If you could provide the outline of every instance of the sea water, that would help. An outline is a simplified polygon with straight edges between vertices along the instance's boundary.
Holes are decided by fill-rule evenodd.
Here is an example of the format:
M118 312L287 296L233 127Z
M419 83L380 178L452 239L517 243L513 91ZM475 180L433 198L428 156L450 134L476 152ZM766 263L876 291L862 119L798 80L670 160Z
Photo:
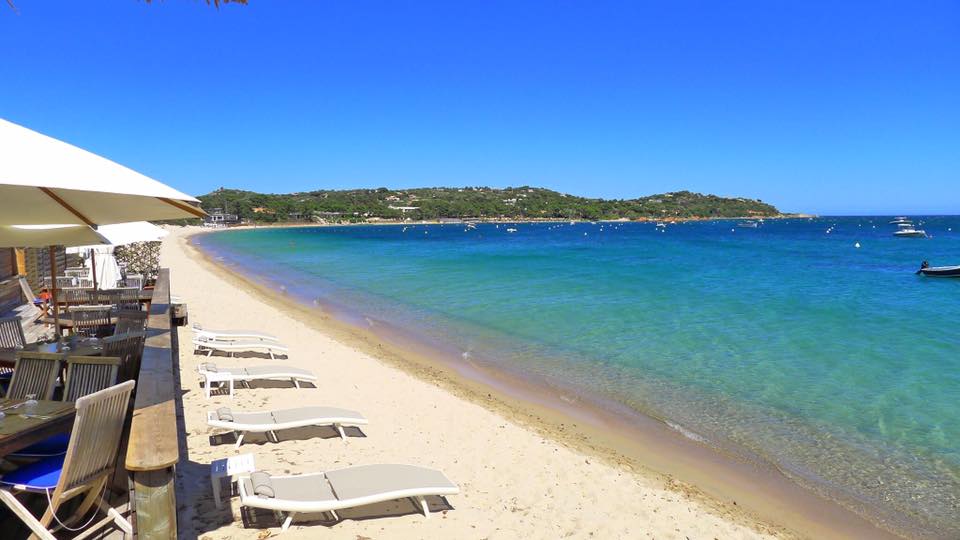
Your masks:
M937 265L960 264L960 217L917 217L931 238L895 238L890 218L862 217L768 220L753 228L740 228L737 221L721 220L673 224L623 223L464 224L281 228L229 231L197 237L197 244L214 256L309 303L346 305L363 319L382 321L462 351L462 358L548 385L578 399L595 398L659 418L687 435L723 449L744 451L770 464L797 481L854 506L879 510L879 516L924 535L960 538L960 279L935 279L914 275L923 259Z

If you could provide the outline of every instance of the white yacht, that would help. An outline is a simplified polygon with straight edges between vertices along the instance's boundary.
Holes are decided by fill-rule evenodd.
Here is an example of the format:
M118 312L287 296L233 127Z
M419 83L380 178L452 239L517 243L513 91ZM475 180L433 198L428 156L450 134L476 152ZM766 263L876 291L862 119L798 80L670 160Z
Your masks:
M910 221L903 223L898 223L898 230L894 232L894 236L900 237L919 238L927 238L927 235L923 229L916 229Z

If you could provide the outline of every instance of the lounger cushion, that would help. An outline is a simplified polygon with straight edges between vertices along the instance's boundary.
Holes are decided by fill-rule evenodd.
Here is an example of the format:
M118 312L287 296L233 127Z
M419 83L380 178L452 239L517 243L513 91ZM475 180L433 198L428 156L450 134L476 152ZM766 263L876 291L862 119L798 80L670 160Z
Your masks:
M271 486L274 490L276 499L286 501L303 502L336 501L337 497L333 492L323 474L306 474L288 477L271 478ZM248 493L255 493L251 478L243 478L244 490Z
M230 409L226 407L221 407L216 410L217 415L220 421L231 422L235 419Z
M353 421L366 424L366 418L358 412L334 407L312 406L293 409L289 409L279 410L271 412L272 417L275 423L282 424L310 421L316 419L329 419L333 418L338 420Z
M0 484L13 486L18 485L34 490L44 490L56 488L63 467L64 455L45 458L24 466L4 475L0 480Z
M393 492L407 490L436 493L456 492L457 486L453 483L440 471L416 466L405 465L379 464L353 467L327 472L326 476L337 498L341 500L361 498L375 495L385 492Z
M262 471L258 471L251 474L250 481L253 487L253 493L259 496L269 498L275 497L276 493L273 487L270 474Z

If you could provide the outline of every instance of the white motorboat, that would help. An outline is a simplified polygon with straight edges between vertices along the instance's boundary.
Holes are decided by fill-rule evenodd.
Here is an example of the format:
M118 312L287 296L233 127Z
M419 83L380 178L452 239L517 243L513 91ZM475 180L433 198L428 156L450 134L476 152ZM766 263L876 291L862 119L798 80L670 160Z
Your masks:
M926 238L927 236L924 230L914 228L913 224L909 222L898 224L898 230L893 233L896 237L915 238Z

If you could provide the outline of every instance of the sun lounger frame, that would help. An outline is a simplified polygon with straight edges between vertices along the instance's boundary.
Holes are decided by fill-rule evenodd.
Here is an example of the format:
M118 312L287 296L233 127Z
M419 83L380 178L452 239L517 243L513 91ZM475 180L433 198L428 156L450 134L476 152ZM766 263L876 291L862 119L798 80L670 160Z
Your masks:
M249 340L256 340L275 343L279 344L280 340L276 337L272 335L256 331L246 330L219 330L207 329L198 324L194 324L191 328L195 336L202 337L222 342Z
M347 499L331 499L311 501L297 501L274 498L266 498L248 492L244 480L251 478L249 474L239 477L237 482L241 505L275 511L281 514L286 513L281 530L286 531L297 513L330 513L337 522L340 518L335 511L389 501L404 499L409 499L423 514L427 519L431 515L425 499L429 496L445 496L459 494L459 488L444 476L451 486L445 487L419 487L381 492L362 497ZM326 478L327 472L296 475L274 476L271 479L278 479L317 476ZM369 467L362 465L329 472L342 472ZM435 470L417 467L426 471L443 473ZM407 465L395 465L399 467L412 467Z
M212 383L228 383L230 397L232 398L236 382L245 383L256 380L290 380L299 389L301 381L316 383L318 379L316 375L306 370L281 366L250 366L254 368L277 368L275 372L259 374L246 374L231 372L230 369L247 369L243 367L231 368L222 368L214 367L217 371L209 371L207 364L201 364L197 366L198 373L204 378L206 395L209 400L211 393Z
M239 449L246 433L266 433L275 442L279 442L276 431L312 426L332 425L338 432L342 440L346 440L346 435L343 426L354 426L367 425L369 421L358 412L341 409L336 409L345 413L352 413L352 416L345 415L339 416L318 416L280 423L245 423L221 420L218 411L207 411L207 423L212 427L233 431L238 436L234 447ZM283 411L233 411L232 414L245 415L294 411L299 409L287 409ZM302 409L309 409L314 407L303 407Z
M261 341L223 341L212 339L208 339L195 336L192 341L193 345L201 352L206 352L208 357L212 356L214 351L226 352L232 357L235 352L245 352L262 350L268 353L271 359L276 359L274 351L284 354L288 354L288 348L284 345L277 342Z

